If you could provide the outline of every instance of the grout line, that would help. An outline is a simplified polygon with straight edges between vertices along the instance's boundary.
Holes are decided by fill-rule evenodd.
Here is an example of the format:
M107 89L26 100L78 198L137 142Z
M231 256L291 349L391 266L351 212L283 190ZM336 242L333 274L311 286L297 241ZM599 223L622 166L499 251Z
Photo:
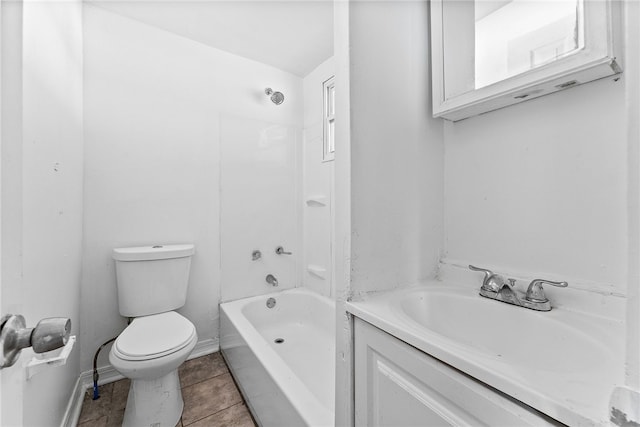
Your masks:
M251 409L246 400L244 395L239 386L230 368L224 353L220 350L220 355L227 369L231 375L234 384L241 397L243 405L245 406L254 425L254 427L258 427L259 426L255 419Z
M181 386L181 390L183 390L186 388L191 387L195 385L200 384L204 382L218 377L222 375L229 374L231 373L227 370L226 372L210 377L206 378L194 383L190 384L186 386Z
M244 403L241 399L241 401L233 404L225 408L223 408L213 413L207 415L202 418L196 420L189 424L185 425L183 423L183 427L188 427L188 426L205 419L231 408L240 404L244 405Z
M244 395L240 389L236 380L230 370L229 371L231 377L236 388L236 389L240 395L241 399L241 402L245 407L255 427L258 427L258 424L255 419L253 414L248 405ZM226 362L226 359L222 358L227 366L228 370L228 366Z
M202 420L212 416L239 404L246 406L244 398L241 393L236 384L235 379L231 373L225 360L222 358L225 368L225 372L217 375L208 379L193 384L186 387L189 387L220 376L225 374L229 374L231 378L235 388L240 397L240 401L236 403L225 408L223 408L217 411L202 418L195 420L191 423L186 426L183 422L183 427L186 427L195 423ZM255 425L252 415L250 415L252 420Z

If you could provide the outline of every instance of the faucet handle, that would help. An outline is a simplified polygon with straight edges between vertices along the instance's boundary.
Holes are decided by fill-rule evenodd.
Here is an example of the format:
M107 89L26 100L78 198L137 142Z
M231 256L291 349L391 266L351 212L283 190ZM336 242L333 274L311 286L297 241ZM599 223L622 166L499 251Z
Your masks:
M284 250L283 246L278 246L275 251L277 255L291 255L292 253L293 252L288 252Z
M504 283L497 283L498 281L502 281L501 277L494 273L490 270L470 265L469 264L469 269L476 271L483 272L485 276L484 276L482 284L482 289L493 292L497 292Z
M535 279L530 283L526 293L525 298L527 301L539 303L544 303L549 301L544 292L542 285L547 284L552 285L558 287L567 287L568 283L564 281L561 282L551 281L544 279Z
M509 281L508 285L512 288L514 287L516 283L516 279L512 278L508 278L508 283Z
M490 276L494 274L491 270L486 269L478 267L471 265L468 266L470 270L482 272L485 274L484 280L487 280Z

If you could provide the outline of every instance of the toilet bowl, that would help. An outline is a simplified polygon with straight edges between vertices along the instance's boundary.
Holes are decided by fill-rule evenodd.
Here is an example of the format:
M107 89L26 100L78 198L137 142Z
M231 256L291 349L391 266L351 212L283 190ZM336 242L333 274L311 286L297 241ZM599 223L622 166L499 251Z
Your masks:
M132 379L123 422L123 426L139 427L144 426L174 426L178 423L184 407L178 373L178 368L187 358L197 343L197 336L194 325L190 321L174 311L161 313L135 318L116 340L109 354L109 360L113 367L124 376Z

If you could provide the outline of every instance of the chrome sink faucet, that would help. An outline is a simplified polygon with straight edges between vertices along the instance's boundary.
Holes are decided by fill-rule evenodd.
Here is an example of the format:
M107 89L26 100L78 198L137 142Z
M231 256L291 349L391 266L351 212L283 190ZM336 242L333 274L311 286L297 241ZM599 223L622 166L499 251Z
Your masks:
M544 293L542 285L547 284L559 287L568 287L568 282L558 282L541 279L535 279L530 283L525 294L520 296L518 291L514 289L516 283L516 279L508 278L508 284L502 276L490 270L469 265L470 270L482 272L485 274L479 294L484 297L515 305L539 311L551 311L551 303Z

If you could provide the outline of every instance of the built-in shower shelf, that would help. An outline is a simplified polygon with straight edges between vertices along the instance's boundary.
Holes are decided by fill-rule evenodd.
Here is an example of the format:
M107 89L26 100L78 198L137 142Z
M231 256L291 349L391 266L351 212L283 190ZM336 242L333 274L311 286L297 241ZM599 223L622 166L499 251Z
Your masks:
M321 266L309 264L308 266L307 264L307 271L312 275L323 280L327 278L325 277L327 269Z
M312 207L319 207L326 206L327 204L327 197L322 195L314 195L316 196L311 196L307 198L306 202L307 206Z

